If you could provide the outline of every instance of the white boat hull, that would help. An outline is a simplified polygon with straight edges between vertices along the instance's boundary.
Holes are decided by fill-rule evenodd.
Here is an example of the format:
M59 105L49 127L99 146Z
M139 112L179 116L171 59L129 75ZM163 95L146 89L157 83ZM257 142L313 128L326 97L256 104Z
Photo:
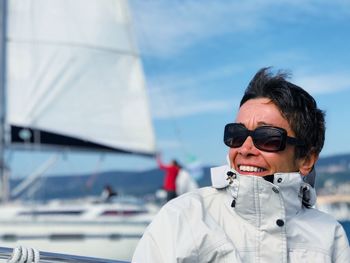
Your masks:
M157 211L159 207L150 205L116 204L101 203L99 204L63 205L59 204L49 205L32 208L25 208L22 206L4 206L0 208L0 241L2 246L9 247L15 247L19 245L30 247L49 252L70 254L93 257L130 261L134 250L145 229Z

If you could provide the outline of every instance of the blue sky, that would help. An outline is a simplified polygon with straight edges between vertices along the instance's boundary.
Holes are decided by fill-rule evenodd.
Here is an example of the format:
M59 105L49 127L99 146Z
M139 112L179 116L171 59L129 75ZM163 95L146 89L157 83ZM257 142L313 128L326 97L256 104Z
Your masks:
M225 162L226 148L222 143L223 129L225 124L234 120L240 99L248 83L257 70L262 67L271 66L275 69L286 69L292 73L291 81L307 90L317 101L320 108L326 111L327 128L325 145L321 156L345 153L350 153L350 140L347 135L350 128L350 51L350 1L310 1L292 0L280 1L274 0L260 1L256 0L240 1L181 0L176 1L162 0L153 1L131 0L130 5L134 23L137 41L143 61L158 149L163 155L165 162L175 157L185 163L194 158L205 164L219 165ZM88 154L61 159L50 173L77 173L94 170L129 169L140 170L155 166L154 160L108 155L99 156ZM12 171L19 177L29 170L33 170L39 159L49 158L45 155L17 166ZM9 160L15 163L14 157L10 156Z

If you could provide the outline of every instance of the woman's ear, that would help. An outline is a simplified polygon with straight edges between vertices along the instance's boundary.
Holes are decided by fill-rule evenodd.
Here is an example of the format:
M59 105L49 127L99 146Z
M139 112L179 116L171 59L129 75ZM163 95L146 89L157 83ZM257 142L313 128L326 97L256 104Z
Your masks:
M309 174L313 168L318 158L318 155L314 152L309 153L306 157L302 158L299 159L299 171L301 174L301 175L305 176Z

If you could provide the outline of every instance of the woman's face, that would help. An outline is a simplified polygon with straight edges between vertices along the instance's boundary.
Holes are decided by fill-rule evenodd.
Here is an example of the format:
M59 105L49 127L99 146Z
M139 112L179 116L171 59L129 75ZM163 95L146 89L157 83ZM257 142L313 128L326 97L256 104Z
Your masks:
M267 152L257 149L254 145L251 137L249 136L245 141L241 147L235 148L230 148L229 153L230 165L241 174L260 176L270 175L279 172L295 172L299 171L299 163L295 158L295 146L287 144L284 150L276 152ZM235 122L243 124L247 129L252 130L256 129L258 127L266 125L278 127L285 129L288 136L295 137L295 135L287 121L281 114L276 105L267 98L257 98L246 101L240 108Z

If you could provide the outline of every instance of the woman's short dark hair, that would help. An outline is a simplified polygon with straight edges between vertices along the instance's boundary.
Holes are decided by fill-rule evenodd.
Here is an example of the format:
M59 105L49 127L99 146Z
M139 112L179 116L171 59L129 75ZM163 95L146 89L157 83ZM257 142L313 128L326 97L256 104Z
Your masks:
M325 138L325 113L321 110L317 108L317 104L313 97L310 94L300 87L286 80L289 76L286 72L278 71L275 75L271 73L270 68L263 68L258 71L249 84L241 100L240 105L241 106L247 101L251 99L262 98L268 98L278 107L282 115L288 122L296 137L297 138L304 141L305 145L296 147L296 158L301 158L306 156L311 153L316 153L318 156L323 147Z

